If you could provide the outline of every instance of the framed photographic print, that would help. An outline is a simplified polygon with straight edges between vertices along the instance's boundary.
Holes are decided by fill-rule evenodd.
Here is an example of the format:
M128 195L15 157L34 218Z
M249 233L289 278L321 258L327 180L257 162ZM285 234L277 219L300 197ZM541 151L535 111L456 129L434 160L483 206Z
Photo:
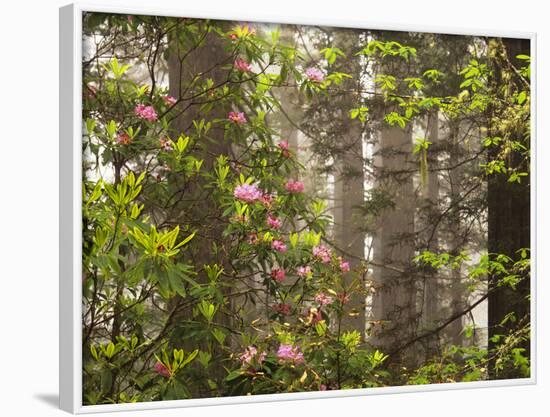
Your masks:
M369 23L204 14L188 10L172 11L72 5L60 9L60 162L60 330L60 407L74 413L361 395L534 383L534 271L535 197L533 144L534 34L382 26Z

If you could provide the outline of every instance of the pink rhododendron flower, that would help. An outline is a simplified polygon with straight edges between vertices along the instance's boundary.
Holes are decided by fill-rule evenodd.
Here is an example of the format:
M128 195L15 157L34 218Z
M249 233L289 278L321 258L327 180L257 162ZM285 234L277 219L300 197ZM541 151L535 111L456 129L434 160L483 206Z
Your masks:
M277 356L280 362L290 362L295 364L299 364L304 363L304 358L303 354L300 350L299 347L295 347L289 344L281 344L278 349Z
M286 274L284 270L283 269L273 268L271 272L271 277L278 282L282 282L285 280L286 276Z
M234 61L234 67L238 70L242 72L250 72L252 67L251 66L246 60L239 58Z
M340 270L345 273L350 271L350 265L348 261L344 261L341 257L338 258Z
M289 150L289 145L288 141L280 141L277 146L281 149L284 150Z
M271 245L272 249L273 249L279 252L283 253L287 251L287 246L281 241L276 239L272 241Z
M278 303L280 304L275 304L270 307L277 313L284 315L288 315L290 314L291 306L288 304L282 303Z
M285 185L285 189L290 192L293 193L300 193L304 191L304 186L303 182L297 180L289 179Z
M313 248L313 255L324 263L329 263L331 259L331 254L330 249L323 245L318 245Z
M173 150L173 148L171 140L167 138L160 138L159 141L159 145L161 149L167 152L169 152Z
M332 303L333 303L334 299L331 297L322 292L318 294L317 294L314 299L320 306L329 305Z
M173 106L175 103L176 105L177 100L175 97L168 95L167 95L163 97L163 99L164 103L168 106Z
M278 229L281 227L282 223L280 219L276 217L275 217L270 214L267 218L267 223L269 227L274 229Z
M169 378L171 375L171 371L162 363L158 361L157 361L154 367L155 372L167 378Z
M289 148L289 143L286 141L282 141L278 143L278 146L281 150L284 157L289 158L291 155Z
M247 120L243 112L235 112L231 111L228 115L228 119L238 125L244 124L248 121Z
M259 353L256 347L250 344L244 351L241 355L240 358L243 367L252 365L254 361L258 364L261 365L265 359L267 353L263 352Z
M150 122L156 121L158 116L155 110L152 106L147 106L143 104L139 104L135 107L134 111L137 116L141 118Z
M234 197L246 202L251 203L258 200L262 197L262 193L255 184L243 184L236 187L234 191Z
M116 138L116 142L121 145L129 145L131 141L131 140L130 136L126 133L120 133Z
M297 275L303 278L307 277L307 276L311 275L312 271L310 266L300 266L297 270Z
M315 82L322 82L324 79L324 75L321 70L318 69L313 67L309 67L311 68L306 69L305 73L309 80Z

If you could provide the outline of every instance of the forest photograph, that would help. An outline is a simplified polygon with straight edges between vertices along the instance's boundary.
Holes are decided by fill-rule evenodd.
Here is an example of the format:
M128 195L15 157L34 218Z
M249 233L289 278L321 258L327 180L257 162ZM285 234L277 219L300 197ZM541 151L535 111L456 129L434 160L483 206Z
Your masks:
M82 404L108 404L502 380L517 380L531 377L531 122L530 39L464 35L88 12L82 15L82 273Z

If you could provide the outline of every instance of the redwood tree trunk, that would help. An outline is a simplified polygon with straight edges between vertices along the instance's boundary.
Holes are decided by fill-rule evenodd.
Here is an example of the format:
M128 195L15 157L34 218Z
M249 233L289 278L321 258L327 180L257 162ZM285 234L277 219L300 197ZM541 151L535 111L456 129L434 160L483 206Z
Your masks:
M378 185L390 192L395 207L385 209L381 217L380 226L374 237L374 261L379 267L375 268L375 277L376 292L373 298L373 322L371 333L373 343L383 351L390 352L415 336L417 324L416 297L416 284L410 262L414 256L414 226L415 204L412 175L407 171L417 169L417 164L410 160L412 153L412 143L411 126L404 129L397 127L387 127L382 130L377 167L384 178ZM411 358L415 356L401 352L405 361L405 356Z
M519 259L517 250L530 247L530 182L529 177L523 177L521 183L510 183L505 175L494 174L489 176L488 183L488 253L504 254L515 260ZM528 278L522 280L515 291L507 286L497 286L496 277L489 277L488 319L489 329L489 348L495 348L495 342L490 340L494 335L506 333L515 325L511 320L504 325L500 324L507 314L514 312L518 322L528 318L530 310L530 282ZM520 54L530 54L530 41L525 39L503 39L506 52L512 64L518 66L519 62L515 57ZM519 155L513 153L510 158L511 164L518 164ZM493 126L490 130L492 136L499 136L498 126ZM493 147L489 157L493 158L500 149ZM508 377L506 375L493 373L492 378ZM529 353L529 343L524 343L522 347ZM497 81L500 74L496 73Z

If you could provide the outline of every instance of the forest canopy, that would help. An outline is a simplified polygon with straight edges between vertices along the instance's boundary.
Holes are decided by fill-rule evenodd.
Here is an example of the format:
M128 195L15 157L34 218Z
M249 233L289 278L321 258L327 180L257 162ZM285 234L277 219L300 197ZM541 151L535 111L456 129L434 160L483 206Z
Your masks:
M530 42L526 39L222 21L185 18L88 13L83 16L83 91L82 299L83 399L85 404L117 403L520 378L530 376Z

